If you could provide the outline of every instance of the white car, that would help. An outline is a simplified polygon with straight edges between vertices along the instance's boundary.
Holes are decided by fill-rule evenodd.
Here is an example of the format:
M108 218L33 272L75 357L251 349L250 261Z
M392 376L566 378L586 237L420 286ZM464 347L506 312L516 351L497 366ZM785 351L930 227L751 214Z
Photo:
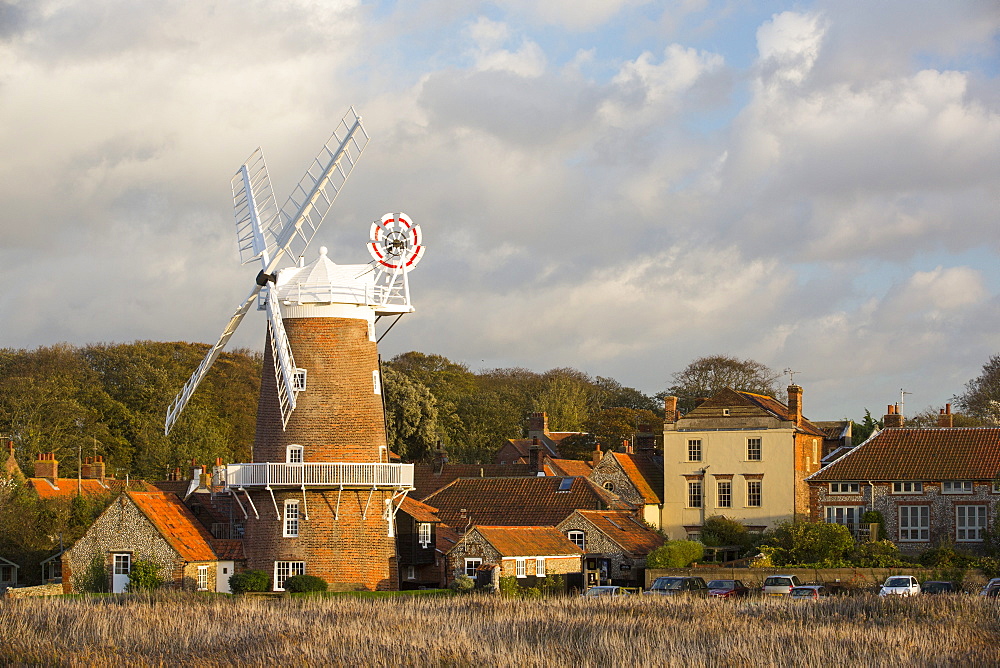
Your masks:
M920 594L921 590L920 584L915 577L911 576L900 575L889 577L882 586L879 595L884 596L895 595L908 596Z

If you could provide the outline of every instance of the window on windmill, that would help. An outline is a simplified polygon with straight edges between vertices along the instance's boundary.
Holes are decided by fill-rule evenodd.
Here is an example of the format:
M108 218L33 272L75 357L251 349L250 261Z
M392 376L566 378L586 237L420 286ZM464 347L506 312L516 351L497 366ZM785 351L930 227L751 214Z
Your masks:
M373 377L373 384L374 394L381 394L381 386L379 372L377 369L372 371Z
M286 459L287 463L303 463L303 447L299 445L288 445L287 450Z
M307 386L307 370L302 368L297 368L293 375L293 389L298 392L305 391Z
M299 533L299 504L298 500L286 500L284 504L284 528L283 537L298 537Z

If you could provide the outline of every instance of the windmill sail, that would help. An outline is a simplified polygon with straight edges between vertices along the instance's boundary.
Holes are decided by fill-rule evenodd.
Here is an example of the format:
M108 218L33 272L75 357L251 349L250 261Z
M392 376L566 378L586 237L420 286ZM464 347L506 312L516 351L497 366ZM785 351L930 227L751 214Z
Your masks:
M280 214L277 208L262 151L259 146L232 179L232 185L239 249L242 265L260 258L266 269L276 243L271 229L280 226Z
M288 420L296 406L297 389L294 378L296 371L293 355L280 313L280 308L277 302L276 289L270 288L266 301L266 306L268 321L268 330L271 348L278 396L282 419L283 428L287 426Z

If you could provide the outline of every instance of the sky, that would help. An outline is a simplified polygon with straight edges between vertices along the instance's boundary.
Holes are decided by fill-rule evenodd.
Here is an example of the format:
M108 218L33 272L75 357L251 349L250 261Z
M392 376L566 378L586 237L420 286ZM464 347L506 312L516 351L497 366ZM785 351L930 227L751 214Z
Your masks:
M807 417L818 420L880 415L905 392L905 412L944 407L1000 348L1000 5L994 0L767 1L519 0L472 1L188 0L0 0L0 252L7 288L0 293L1 348L143 340L215 342L259 270L239 263L229 179L256 147L262 147L280 204L350 105L358 110L372 139L306 256L310 262L323 244L336 263L365 263L369 223L390 211L406 211L423 229L428 251L409 279L416 312L404 318L380 344L384 358L410 350L443 355L474 370L514 366L540 371L567 366L653 394L669 387L672 375L700 356L727 354L795 372ZM262 349L266 320L254 311L229 345Z

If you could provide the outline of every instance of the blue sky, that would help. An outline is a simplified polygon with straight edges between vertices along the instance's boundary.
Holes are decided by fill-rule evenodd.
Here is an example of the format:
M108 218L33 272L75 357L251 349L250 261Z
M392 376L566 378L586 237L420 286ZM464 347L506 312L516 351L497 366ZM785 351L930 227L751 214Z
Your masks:
M372 141L316 240L338 263L364 262L368 224L387 211L405 211L421 224L430 248L411 280L417 311L386 338L383 355L414 349L442 354L472 367L519 366L540 370L567 365L655 393L696 356L726 353L798 371L807 417L823 419L879 414L906 389L908 411L942 406L1000 349L1000 84L1000 6L991 1L644 2L640 0L317 2L310 0L129 3L122 0L0 0L0 218L5 240L0 255L11 281L0 299L4 347L145 339L213 342L256 272L238 265L228 180L255 147L262 146L280 200L350 104L361 112ZM233 344L261 348L265 323L251 314Z

